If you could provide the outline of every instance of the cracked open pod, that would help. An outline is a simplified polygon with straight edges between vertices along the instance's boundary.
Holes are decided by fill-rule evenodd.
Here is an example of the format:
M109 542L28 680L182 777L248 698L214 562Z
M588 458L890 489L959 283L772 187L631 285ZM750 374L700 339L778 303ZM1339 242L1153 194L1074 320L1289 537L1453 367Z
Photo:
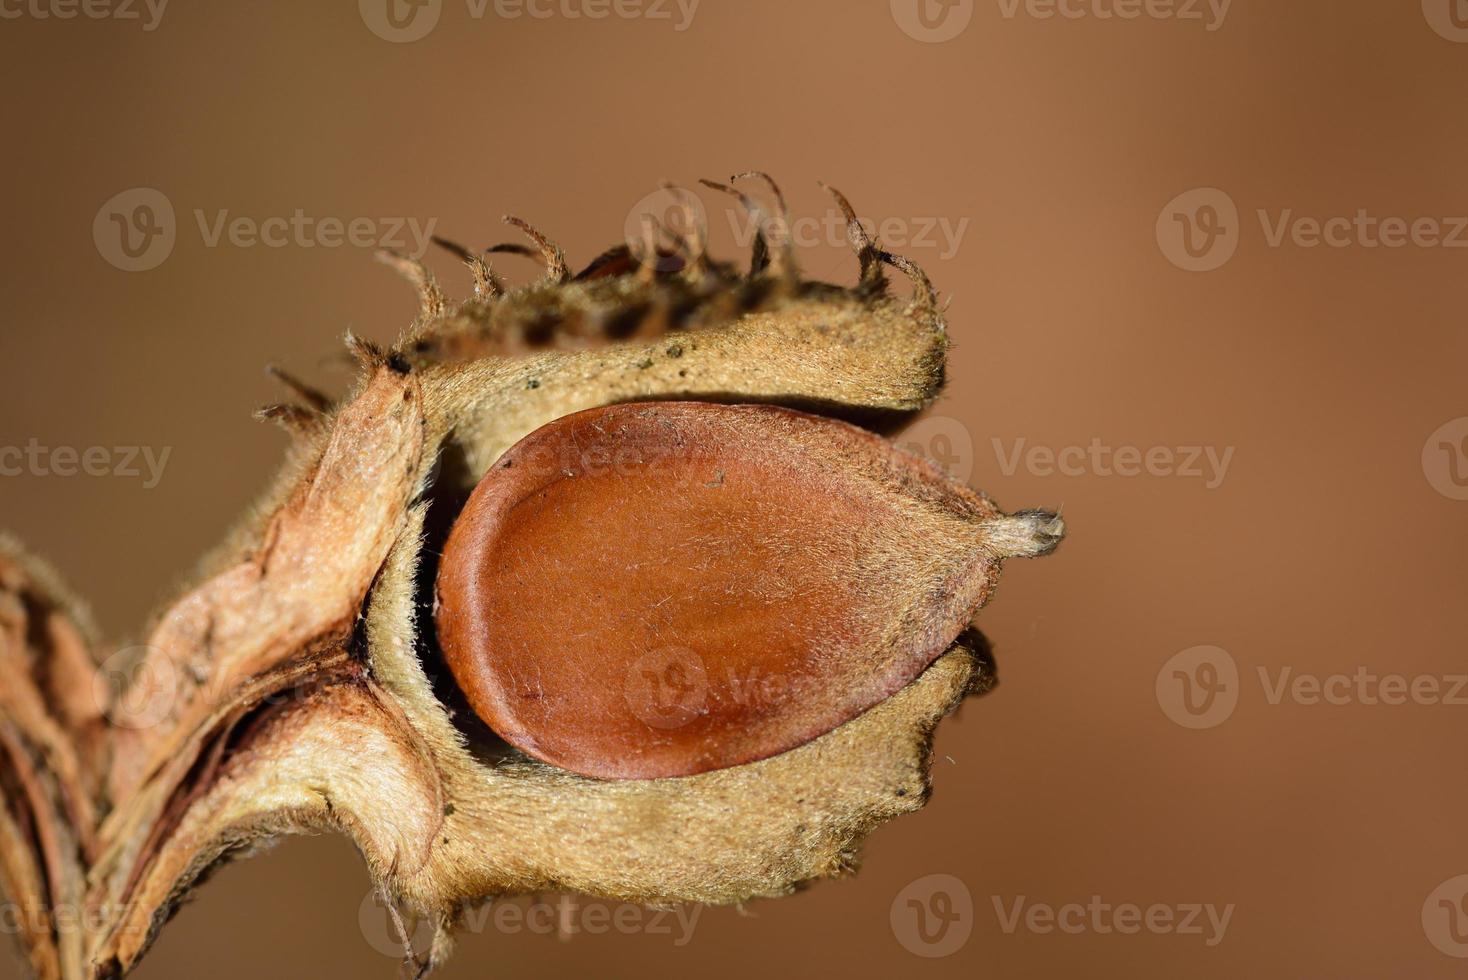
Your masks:
M335 399L279 371L297 400L264 410L294 436L285 467L251 512L149 623L138 647L107 647L53 571L0 537L0 886L23 908L90 911L79 920L43 912L18 924L32 964L46 978L113 978L132 969L177 906L215 866L278 834L339 831L354 840L385 900L434 924L431 947L409 953L420 970L443 961L454 924L473 903L508 893L565 890L631 902L741 902L853 869L860 841L879 823L924 804L932 729L963 697L993 682L982 639L970 626L1005 558L1048 553L1064 531L1058 516L1033 510L1011 515L880 437L931 403L942 385L947 333L936 295L920 269L868 239L843 200L860 275L850 288L800 277L778 188L762 178L773 208L738 193L761 229L746 270L709 258L695 222L678 239L628 242L574 274L559 247L520 221L533 247L450 248L467 263L474 295L451 303L422 263L388 256L419 288L421 312L391 350L348 338L361 370L354 389ZM493 255L525 251L544 259L544 277L512 289L490 264ZM913 280L910 297L889 291L888 267Z

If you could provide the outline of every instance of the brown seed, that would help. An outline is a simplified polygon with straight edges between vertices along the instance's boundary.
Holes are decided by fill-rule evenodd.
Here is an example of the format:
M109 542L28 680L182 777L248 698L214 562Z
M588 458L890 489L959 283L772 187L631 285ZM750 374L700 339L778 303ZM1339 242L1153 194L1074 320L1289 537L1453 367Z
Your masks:
M677 777L753 761L796 747L853 718L909 683L948 647L991 592L1000 558L1046 553L1063 533L1058 517L1037 513L1005 517L985 498L948 479L936 467L853 425L779 408L692 403L625 404L582 412L542 427L505 453L479 484L450 535L437 582L437 633L451 671L477 713L501 737L533 757L581 774L613 778Z

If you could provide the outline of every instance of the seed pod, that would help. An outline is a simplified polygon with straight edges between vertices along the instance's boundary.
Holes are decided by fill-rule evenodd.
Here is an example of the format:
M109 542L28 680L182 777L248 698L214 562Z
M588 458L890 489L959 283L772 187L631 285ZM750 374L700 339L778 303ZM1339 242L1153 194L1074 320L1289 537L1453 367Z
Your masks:
M501 737L533 757L581 774L625 780L683 776L759 760L803 744L850 720L905 686L948 648L992 591L1001 558L1050 551L1062 532L1058 517L1039 514L1005 517L985 498L945 477L935 466L854 425L781 408L687 402L627 404L584 411L543 426L509 450L481 481L450 535L438 579L437 632L449 666L476 712Z
M878 825L924 805L935 725L996 675L982 634L961 626L989 594L1000 558L1048 552L1064 530L1057 516L1034 511L1013 516L861 429L780 409L711 405L736 399L851 417L904 418L931 405L945 379L946 309L921 268L879 246L836 191L860 269L853 288L801 276L779 187L763 182L774 208L734 191L758 228L748 263L714 259L696 222L649 242L614 245L577 275L553 240L515 218L534 246L449 247L470 269L474 296L454 302L423 262L385 254L418 291L417 316L390 349L347 335L360 377L340 399L276 370L295 400L262 411L292 433L286 464L263 497L154 620L141 647L107 653L58 579L0 533L0 886L16 908L98 910L81 928L45 913L22 930L32 961L45 980L116 980L134 967L178 904L219 863L281 833L344 831L361 851L394 923L400 908L433 925L433 940L404 963L416 977L445 960L451 929L485 896L568 890L618 902L732 904L776 895L853 870L861 840ZM434 583L441 598L438 638L474 706L511 741L540 758L507 764L465 735L456 695L433 677L435 644L419 614ZM538 253L546 275L518 287L497 276L490 256ZM910 297L888 292L888 267L912 280Z

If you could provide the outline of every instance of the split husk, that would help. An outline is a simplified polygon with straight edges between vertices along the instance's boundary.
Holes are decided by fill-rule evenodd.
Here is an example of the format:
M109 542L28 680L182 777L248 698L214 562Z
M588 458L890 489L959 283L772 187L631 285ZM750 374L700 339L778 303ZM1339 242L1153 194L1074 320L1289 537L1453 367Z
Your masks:
M746 199L762 220L754 264L746 275L706 258L699 240L676 242L675 261L649 268L618 248L573 278L555 246L534 235L548 267L545 280L507 291L482 254L460 250L475 277L476 297L453 305L420 263L388 257L419 285L423 312L391 351L348 337L361 372L353 392L336 402L285 376L302 401L264 410L294 433L287 464L253 510L202 565L193 583L157 614L137 652L106 648L55 574L9 539L0 539L0 881L22 915L22 944L41 978L116 978L134 967L182 899L218 864L280 834L338 831L353 839L386 899L438 926L430 948L412 954L419 973L443 961L454 922L474 903L496 895L561 889L639 903L731 902L786 893L806 881L851 870L859 842L875 825L924 804L932 727L968 693L993 682L979 636L968 632L898 692L817 738L761 760L679 778L601 781L518 754L477 721L443 667L429 613L439 550L470 490L511 444L569 413L622 402L660 400L780 404L885 427L929 405L941 387L947 333L930 285L912 264L884 252L851 221L862 279L851 289L800 280L781 223ZM1048 552L1064 531L1054 515L1031 513L993 525L983 546L996 557ZM882 267L896 265L916 281L910 300L890 295Z

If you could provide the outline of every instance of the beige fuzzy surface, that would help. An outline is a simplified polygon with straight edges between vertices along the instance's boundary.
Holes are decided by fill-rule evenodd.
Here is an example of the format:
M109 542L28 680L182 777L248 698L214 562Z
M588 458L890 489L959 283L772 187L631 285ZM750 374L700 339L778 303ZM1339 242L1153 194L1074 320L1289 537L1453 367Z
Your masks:
M335 407L276 407L269 415L292 426L296 440L281 474L180 595L153 618L141 672L170 682L167 708L142 724L117 724L122 699L58 697L43 681L85 685L98 651L84 613L49 572L0 541L0 613L46 611L58 639L37 650L27 629L0 630L0 664L27 681L0 697L0 773L12 788L0 817L0 872L11 895L43 902L78 901L115 912L81 934L41 929L27 938L39 974L68 980L119 975L135 965L179 901L219 863L279 834L335 830L352 837L386 896L442 926L423 967L441 960L453 922L472 902L507 893L564 889L628 901L729 903L786 893L806 881L852 870L861 840L878 824L924 805L932 729L966 694L991 680L969 634L896 695L810 742L762 761L682 778L611 782L574 775L508 750L456 703L435 657L427 585L448 526L469 490L510 444L547 423L581 409L620 402L663 399L772 403L885 422L927 407L942 386L946 331L925 279L911 302L887 296L878 254L867 246L858 290L797 283L787 255L770 268L780 281L733 280L710 266L694 287L628 277L599 285L543 282L496 299L447 304L424 269L405 264L424 292L424 312L394 352L351 341L363 369L355 391ZM692 296L701 304L686 328L598 347L485 353L509 330L531 330L547 310L586 331L605 328L607 299L630 304L661 325L673 315L657 305ZM1005 517L996 511L972 531L989 560L980 592L989 593L1001 557L1048 552L1063 530L1051 517ZM916 556L900 573L920 577L929 563Z

